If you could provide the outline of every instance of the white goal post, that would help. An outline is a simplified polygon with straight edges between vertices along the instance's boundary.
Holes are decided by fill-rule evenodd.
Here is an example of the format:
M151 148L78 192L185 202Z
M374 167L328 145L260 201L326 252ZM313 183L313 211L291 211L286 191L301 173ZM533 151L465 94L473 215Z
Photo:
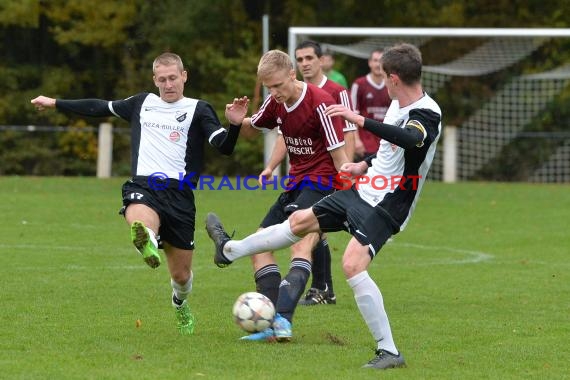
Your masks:
M478 179L485 175L485 170L504 155L506 149L514 140L522 138L558 138L546 157L541 157L540 165L528 172L522 180L534 182L570 182L570 131L549 135L529 130L529 122L538 115L563 91L570 85L570 62L563 62L553 69L541 72L522 70L517 73L512 68L531 59L532 55L548 41L555 39L570 39L570 29L554 28L370 28L348 27L289 27L288 52L293 58L296 45L304 39L312 39L321 43L323 47L336 53L366 59L372 49L404 41L417 45L423 53L422 47L434 41L476 41L458 56L443 63L424 62L423 79L424 88L437 99L437 91L448 85L453 79L470 80L480 80L504 73L501 78L506 78L499 88L494 88L494 96L481 102L476 109L470 109L467 116L460 118L444 113L444 121L460 119L457 130L445 133L440 151L430 174L431 179L450 181ZM534 94L530 101L529 94Z

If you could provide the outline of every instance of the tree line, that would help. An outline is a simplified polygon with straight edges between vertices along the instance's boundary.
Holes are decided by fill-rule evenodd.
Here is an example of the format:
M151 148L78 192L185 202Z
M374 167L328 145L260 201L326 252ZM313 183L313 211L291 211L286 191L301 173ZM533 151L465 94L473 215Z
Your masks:
M63 98L86 98L119 99L143 91L155 92L150 65L155 57L165 51L175 52L181 56L190 75L185 96L206 99L222 114L226 103L241 94L259 100L259 87L256 82L256 69L262 48L261 15L268 14L270 21L270 48L287 49L287 31L290 26L422 27L567 27L570 23L570 3L549 1L485 0L466 2L431 0L416 2L389 0L382 2L367 0L241 0L127 0L123 1L105 0L92 1L72 0L2 0L0 4L0 125L63 125L81 128L98 125L101 120L91 120L57 112L36 113L28 101L39 94ZM32 133L12 130L0 132L0 174L75 175L91 175L95 173L96 133L90 132ZM214 174L254 173L262 167L262 138L251 141L240 140L233 158L208 160L208 172ZM115 134L113 173L128 176L130 155L128 133ZM338 66L350 80L365 73L366 61L357 62L346 57L337 57ZM568 58L568 49L561 51L549 57L561 62ZM128 128L126 123L112 119L116 128ZM546 66L556 62L542 62Z

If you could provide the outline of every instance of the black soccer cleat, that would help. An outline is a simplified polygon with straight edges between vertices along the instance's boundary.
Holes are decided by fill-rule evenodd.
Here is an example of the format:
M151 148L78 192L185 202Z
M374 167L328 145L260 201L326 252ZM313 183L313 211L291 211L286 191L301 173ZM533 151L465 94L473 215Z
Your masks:
M376 356L363 366L363 368L387 369L391 368L395 368L406 367L405 361L401 353L397 355L382 349L377 349L375 352Z
M324 291L316 288L310 288L307 292L304 298L299 301L298 304L304 306L311 306L325 304L336 304L336 296L330 293L327 285Z
M232 262L231 260L227 259L223 253L223 247L231 238L226 232L220 220L216 214L212 213L208 213L206 220L206 229L209 236L212 240L214 242L215 248L214 262L218 267L223 268L229 266Z

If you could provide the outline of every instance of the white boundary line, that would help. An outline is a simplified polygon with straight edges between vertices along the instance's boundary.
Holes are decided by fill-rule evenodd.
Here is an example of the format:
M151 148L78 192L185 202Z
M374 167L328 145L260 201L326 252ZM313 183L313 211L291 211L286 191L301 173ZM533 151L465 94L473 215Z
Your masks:
M468 256L461 259L438 259L430 260L424 257L422 261L430 261L426 263L414 263L417 265L432 265L436 264L445 265L455 265L474 264L493 260L495 255L479 251L467 250L450 247L438 246L432 246L410 243L399 243L394 241L390 243L398 247L421 249L419 250L444 251Z

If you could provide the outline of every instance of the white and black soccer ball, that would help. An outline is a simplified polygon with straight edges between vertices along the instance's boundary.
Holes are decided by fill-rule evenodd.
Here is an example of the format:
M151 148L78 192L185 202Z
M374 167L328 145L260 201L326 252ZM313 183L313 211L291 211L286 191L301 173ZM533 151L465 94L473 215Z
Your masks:
M239 327L247 332L252 333L262 331L271 326L275 315L275 307L269 298L260 293L254 292L248 292L240 295L234 304L233 311L234 320Z

